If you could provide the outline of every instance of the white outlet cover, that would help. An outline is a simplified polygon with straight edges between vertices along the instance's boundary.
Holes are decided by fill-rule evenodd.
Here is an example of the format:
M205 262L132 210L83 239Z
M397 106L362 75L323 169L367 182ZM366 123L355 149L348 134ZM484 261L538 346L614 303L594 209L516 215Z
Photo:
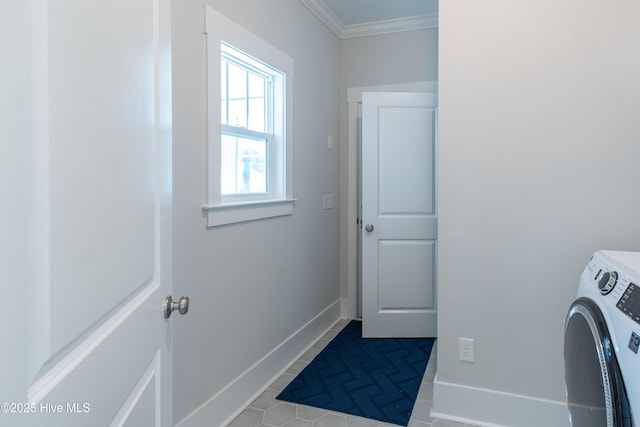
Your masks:
M467 338L459 338L459 360L465 362L474 362L474 340Z

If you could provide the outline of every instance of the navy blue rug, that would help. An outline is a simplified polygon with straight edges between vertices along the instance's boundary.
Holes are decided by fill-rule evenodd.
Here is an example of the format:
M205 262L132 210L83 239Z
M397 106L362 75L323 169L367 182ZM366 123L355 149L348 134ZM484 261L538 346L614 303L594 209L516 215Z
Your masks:
M435 339L362 339L361 321L351 321L291 383L278 395L277 399L368 418L380 421L404 426L408 424Z

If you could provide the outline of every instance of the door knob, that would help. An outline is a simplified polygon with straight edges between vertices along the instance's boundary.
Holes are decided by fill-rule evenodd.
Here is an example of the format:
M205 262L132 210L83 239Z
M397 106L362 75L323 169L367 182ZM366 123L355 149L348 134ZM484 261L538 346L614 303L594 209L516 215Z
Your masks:
M164 300L163 305L163 310L164 318L166 319L170 317L173 311L177 310L182 316L188 312L189 304L189 298L186 296L182 296L178 301L174 302L171 296L167 296Z
M372 224L368 224L365 226L365 230L368 232L372 232L374 230L374 226Z

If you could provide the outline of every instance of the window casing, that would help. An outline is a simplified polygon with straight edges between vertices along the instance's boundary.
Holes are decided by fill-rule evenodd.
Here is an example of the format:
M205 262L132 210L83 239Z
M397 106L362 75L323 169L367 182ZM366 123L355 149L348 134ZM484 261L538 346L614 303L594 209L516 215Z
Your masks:
M292 214L293 210L292 181L291 83L293 76L293 61L286 55L209 7L206 7L208 107L208 162L207 203L204 207L208 227Z

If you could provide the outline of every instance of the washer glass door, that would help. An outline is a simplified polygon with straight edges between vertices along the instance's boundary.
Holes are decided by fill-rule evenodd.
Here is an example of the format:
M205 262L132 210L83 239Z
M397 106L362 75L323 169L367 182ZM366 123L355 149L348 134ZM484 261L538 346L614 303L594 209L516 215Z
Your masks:
M570 307L565 326L565 380L572 427L614 427L631 426L629 407L624 386L605 321L595 302L585 298L580 298Z

